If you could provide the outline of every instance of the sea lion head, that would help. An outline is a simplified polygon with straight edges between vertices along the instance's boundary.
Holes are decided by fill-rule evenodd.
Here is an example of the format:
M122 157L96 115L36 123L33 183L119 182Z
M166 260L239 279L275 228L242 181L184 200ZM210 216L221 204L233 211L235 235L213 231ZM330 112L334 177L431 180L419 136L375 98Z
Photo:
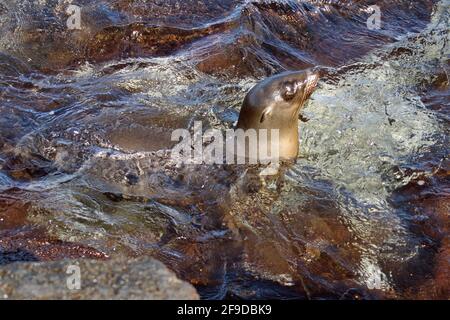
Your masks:
M251 129L279 129L279 155L281 159L293 159L297 157L298 151L298 120L300 111L305 103L311 95L315 88L319 79L319 71L307 70L282 73L268 78L255 85L248 93L245 98L240 113L237 128L246 130Z

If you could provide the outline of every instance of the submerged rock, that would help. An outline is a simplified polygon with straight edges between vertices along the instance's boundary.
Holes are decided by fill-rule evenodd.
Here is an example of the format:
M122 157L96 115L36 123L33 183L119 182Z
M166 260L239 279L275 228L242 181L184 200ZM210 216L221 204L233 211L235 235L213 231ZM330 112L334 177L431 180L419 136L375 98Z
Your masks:
M147 257L131 260L123 258L117 258L107 261L85 260L70 260L46 263L14 263L0 268L0 299L144 299L149 300L172 299L198 299L198 295L195 289L189 284L178 279L174 273L157 260ZM75 270L79 270L80 280L80 289L70 290L69 288L77 288L76 282L70 282L77 274Z

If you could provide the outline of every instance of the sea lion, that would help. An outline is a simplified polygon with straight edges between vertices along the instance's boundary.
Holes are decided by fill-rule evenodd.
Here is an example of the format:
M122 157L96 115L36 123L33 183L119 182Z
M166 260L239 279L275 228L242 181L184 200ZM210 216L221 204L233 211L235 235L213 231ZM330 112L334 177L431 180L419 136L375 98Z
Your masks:
M299 147L298 125L299 115L301 109L314 90L319 79L319 72L311 69L301 71L285 72L268 78L255 85L248 93L243 102L236 127L243 130L254 129L258 131L260 129L279 129L278 150L278 155L280 160L292 160L297 158ZM271 143L269 134L268 149L270 150ZM259 141L259 148L261 148L261 141Z

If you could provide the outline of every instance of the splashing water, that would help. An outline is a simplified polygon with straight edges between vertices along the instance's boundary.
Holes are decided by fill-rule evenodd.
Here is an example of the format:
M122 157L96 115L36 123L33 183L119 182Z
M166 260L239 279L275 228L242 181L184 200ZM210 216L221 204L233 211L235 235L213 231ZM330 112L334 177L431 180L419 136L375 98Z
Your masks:
M10 233L27 227L44 230L45 236L82 244L108 254L151 255L159 258L185 279L195 284L204 298L341 298L354 289L365 297L419 297L410 288L415 288L427 297L434 296L424 283L435 276L431 267L440 238L424 235L427 226L417 227L416 215L392 195L418 181L431 179L445 168L448 151L448 109L430 108L423 97L427 87L434 90L438 81L444 100L448 102L449 1L379 2L384 18L382 30L366 30L367 1L338 4L327 1L205 1L201 8L189 2L169 1L162 6L155 1L79 1L85 13L82 31L65 30L65 1L20 1L0 2L0 114L0 200L6 209L0 216L8 222L0 227L0 239L19 246L20 241L10 241ZM204 128L227 129L236 121L243 96L258 80L279 71L323 65L327 72L302 114L310 120L299 125L301 151L297 164L286 168L280 177L261 183L248 168L200 167L181 167L171 163L166 153L174 145L169 136L175 128L192 128L193 122L201 119ZM445 181L429 185L445 195ZM447 74L447 84L439 80Z

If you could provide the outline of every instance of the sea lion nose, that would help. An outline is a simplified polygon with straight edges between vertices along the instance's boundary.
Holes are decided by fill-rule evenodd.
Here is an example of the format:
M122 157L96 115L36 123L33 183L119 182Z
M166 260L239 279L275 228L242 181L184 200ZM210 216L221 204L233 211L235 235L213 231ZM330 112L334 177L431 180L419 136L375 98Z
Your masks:
M316 66L311 69L311 73L316 74L321 78L322 78L328 75L333 72L334 68L327 67L321 66Z
M322 73L322 69L318 67L316 67L312 69L308 69L294 72L290 74L291 79L294 79L302 83L307 85L309 87L314 87L317 83Z
M317 84L319 80L320 76L320 72L316 71L311 71L307 73L309 74L308 75L306 80L307 86L309 89L313 89Z

